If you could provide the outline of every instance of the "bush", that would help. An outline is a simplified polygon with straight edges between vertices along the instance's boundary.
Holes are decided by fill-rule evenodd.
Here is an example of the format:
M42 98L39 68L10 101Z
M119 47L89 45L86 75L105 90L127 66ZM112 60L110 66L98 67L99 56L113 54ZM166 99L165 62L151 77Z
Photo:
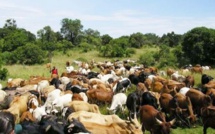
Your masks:
M155 61L154 54L153 52L145 52L147 53L143 54L139 57L139 61L137 61L145 66L154 66L155 65Z
M13 52L13 56L12 57L13 63L24 64L32 65L35 64L40 64L44 62L45 60L45 52L38 46L34 44L29 43L24 46L20 47Z
M8 75L8 70L5 68L1 69L0 70L0 80L6 80L6 79Z

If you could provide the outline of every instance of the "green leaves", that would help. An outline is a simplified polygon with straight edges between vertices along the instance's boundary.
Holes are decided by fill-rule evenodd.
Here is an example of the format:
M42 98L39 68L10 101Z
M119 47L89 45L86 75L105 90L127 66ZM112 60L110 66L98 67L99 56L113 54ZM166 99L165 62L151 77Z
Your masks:
M184 39L182 43L182 51L184 51L184 57L185 57L191 60L189 61L194 64L210 65L215 62L215 60L211 57L215 57L215 52L214 54L215 48L215 30L204 27L198 27L191 30L186 33Z

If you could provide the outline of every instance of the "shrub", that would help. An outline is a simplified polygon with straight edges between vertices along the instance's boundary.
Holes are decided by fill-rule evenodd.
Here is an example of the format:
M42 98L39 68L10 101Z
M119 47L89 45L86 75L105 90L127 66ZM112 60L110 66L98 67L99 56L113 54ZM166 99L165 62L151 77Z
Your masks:
M1 70L0 68L0 80L6 80L6 79L8 75L8 70L6 68L2 68Z

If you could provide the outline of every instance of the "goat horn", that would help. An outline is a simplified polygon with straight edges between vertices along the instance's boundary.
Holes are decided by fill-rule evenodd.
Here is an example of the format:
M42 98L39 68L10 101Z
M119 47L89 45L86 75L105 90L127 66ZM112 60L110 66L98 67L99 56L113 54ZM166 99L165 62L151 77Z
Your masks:
M176 119L175 118L169 122L171 125L171 126L175 123Z
M157 123L160 125L162 124L162 121L158 120L160 119L155 118Z

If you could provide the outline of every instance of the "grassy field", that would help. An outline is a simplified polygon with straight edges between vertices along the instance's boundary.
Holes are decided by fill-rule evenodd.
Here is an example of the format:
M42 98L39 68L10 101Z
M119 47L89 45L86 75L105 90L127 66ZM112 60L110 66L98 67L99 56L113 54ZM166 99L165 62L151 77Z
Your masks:
M82 53L81 51L75 50L77 51L69 51L68 54L64 55L61 53L55 53L55 54L52 60L52 66L56 66L58 68L59 74L60 74L65 71L65 66L66 61L70 61L82 59L89 61L94 59L96 62L101 61L101 62L106 61L112 61L117 59L115 58L103 58L98 56L98 52L97 51L93 51L86 53ZM30 76L35 75L50 77L50 71L47 67L46 69L46 64L42 64L44 65L35 65L31 66L23 65L18 65L2 66L8 69L9 73L8 79L9 78L18 78L28 79ZM203 133L202 128L201 126L198 126L194 128L180 128L174 129L172 130L172 134L201 134ZM159 49L155 48L144 48L142 49L138 49L136 50L136 54L129 58L129 59L138 60L139 56L144 53L148 51L156 51ZM195 86L198 87L200 86L201 76L200 74L194 74L195 82ZM211 70L203 72L210 75L214 77L215 77L215 70L213 69ZM103 106L99 109L103 112L101 113L107 114L106 107L107 106ZM215 134L215 130L209 128L208 130L208 134ZM6 85L6 81L1 81L4 87ZM120 60L124 60L125 58L124 59L120 58L116 58ZM78 67L73 64L76 69ZM149 134L149 132L146 132L146 134Z

